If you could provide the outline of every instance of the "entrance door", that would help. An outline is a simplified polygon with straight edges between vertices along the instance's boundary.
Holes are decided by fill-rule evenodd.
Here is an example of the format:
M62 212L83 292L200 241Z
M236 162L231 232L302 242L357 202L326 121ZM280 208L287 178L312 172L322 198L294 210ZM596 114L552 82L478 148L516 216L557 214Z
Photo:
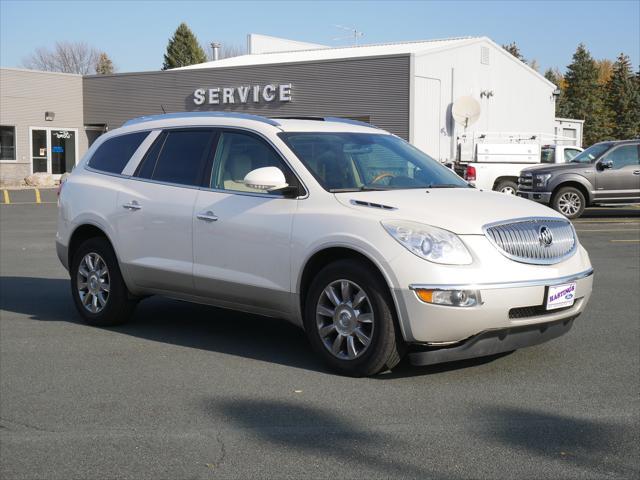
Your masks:
M32 173L44 172L53 174L55 178L59 178L63 174L71 171L75 165L77 160L77 129L59 128L61 129L30 127L31 145L31 153Z
M32 169L33 173L44 172L49 172L48 165L49 153L48 134L47 129L31 129L32 161Z
M51 157L51 168L50 173L56 175L60 175L71 171L76 163L76 135L75 131L69 130L50 130Z

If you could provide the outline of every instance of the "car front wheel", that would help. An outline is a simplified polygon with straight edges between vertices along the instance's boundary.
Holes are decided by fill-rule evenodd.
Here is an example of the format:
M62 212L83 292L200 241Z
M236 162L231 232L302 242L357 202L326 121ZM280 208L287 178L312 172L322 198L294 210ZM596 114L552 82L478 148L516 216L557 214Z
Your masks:
M552 205L554 209L568 218L572 219L580 217L586 207L586 200L582 192L576 188L572 187L562 187L556 194L553 199Z
M403 346L402 339L398 336L395 324L393 303L387 286L377 273L363 263L352 260L341 260L328 265L315 278L310 286L305 305L305 329L314 349L332 369L349 376L369 376L394 367L401 359Z

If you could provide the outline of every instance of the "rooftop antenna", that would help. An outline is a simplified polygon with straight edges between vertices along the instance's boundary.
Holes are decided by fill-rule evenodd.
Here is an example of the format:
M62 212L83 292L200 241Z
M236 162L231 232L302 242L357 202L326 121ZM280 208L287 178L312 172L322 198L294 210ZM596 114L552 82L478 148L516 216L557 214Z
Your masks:
M334 25L334 27L350 32L350 35L346 36L333 38L334 41L349 39L353 39L353 45L357 46L358 44L359 38L365 35L364 32L359 31L354 27L349 27L341 25Z

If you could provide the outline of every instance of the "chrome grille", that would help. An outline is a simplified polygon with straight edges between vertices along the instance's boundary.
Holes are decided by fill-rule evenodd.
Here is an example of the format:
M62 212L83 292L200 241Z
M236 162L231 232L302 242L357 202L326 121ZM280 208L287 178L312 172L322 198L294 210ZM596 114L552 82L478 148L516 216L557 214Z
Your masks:
M485 225L483 229L486 236L503 255L516 261L533 264L551 264L560 262L572 255L577 247L577 239L573 227L569 221L555 218L526 218Z
M523 190L531 190L533 187L533 177L532 173L524 173L523 175L518 178L518 189Z

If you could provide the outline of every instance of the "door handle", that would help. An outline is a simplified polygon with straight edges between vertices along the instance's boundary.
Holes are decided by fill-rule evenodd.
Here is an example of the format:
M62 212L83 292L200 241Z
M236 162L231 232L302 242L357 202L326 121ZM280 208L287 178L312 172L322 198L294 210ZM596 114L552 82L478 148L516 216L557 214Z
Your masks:
M136 211L141 209L143 207L135 200L131 201L122 205L123 207L124 208L131 211Z
M209 222L217 221L218 217L211 211L208 211L197 214L196 217L200 220L201 220Z
M640 170L634 170L633 173L635 175L640 175Z

